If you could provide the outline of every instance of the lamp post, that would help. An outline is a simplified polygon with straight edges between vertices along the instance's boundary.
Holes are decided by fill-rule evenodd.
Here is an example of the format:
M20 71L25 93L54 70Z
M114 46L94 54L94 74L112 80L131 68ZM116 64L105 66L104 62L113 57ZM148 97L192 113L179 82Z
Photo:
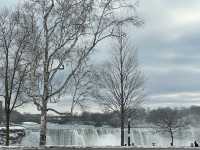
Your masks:
M128 121L128 146L131 146L130 137L130 124L131 118L129 116Z

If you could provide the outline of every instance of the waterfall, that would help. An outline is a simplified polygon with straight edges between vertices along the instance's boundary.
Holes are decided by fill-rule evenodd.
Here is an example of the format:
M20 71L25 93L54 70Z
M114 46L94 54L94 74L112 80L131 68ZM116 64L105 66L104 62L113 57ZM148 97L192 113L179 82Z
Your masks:
M120 143L120 128L104 127L98 127L83 125L63 125L51 124L48 126L47 137L47 145L70 145L93 146L118 146ZM155 128L148 128L142 127L144 128L131 128L131 142L138 146L152 146L152 143L156 143L156 146L168 146L171 141L169 134L167 133L156 132ZM178 130L175 136L174 143L177 146L189 146L195 140L200 140L199 128L190 127L183 130ZM31 146L38 145L39 141L39 127L26 128L26 135L22 142L22 145ZM127 143L127 129L125 129L125 143Z

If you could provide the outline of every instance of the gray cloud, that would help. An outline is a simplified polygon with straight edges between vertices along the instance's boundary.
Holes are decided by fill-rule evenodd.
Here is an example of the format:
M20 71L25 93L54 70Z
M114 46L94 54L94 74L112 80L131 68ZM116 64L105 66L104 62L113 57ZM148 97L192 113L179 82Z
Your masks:
M139 14L143 17L145 21L145 25L140 29L130 33L130 37L136 44L139 50L139 57L140 63L147 78L146 87L147 93L148 93L151 98L149 105L151 104L159 106L163 104L172 105L174 104L178 106L178 104L187 105L189 104L192 105L192 102L190 98L185 99L177 97L173 98L163 95L158 101L155 97L151 97L162 94L168 94L173 93L180 94L183 92L200 92L200 83L199 79L200 71L200 43L199 45L200 37L199 25L200 23L200 1L196 0L189 1L183 0L185 1L179 0L171 2L172 1L160 1L162 0L149 1L141 0L140 3ZM195 101L194 104L200 104L200 101Z
M200 102L200 93L196 92L182 92L178 93L162 94L154 96L150 96L148 100L146 102L145 100L144 106L151 108L160 107L164 107L168 106L173 107L182 107L196 105L200 105L199 100ZM164 100L164 104L163 102Z

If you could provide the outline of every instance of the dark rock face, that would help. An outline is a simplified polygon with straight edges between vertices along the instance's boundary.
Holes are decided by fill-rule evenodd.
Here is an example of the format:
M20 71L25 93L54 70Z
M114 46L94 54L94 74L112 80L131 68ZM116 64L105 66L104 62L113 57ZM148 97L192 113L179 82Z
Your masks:
M25 129L21 128L19 128L11 127L10 130L10 142L11 146L13 144L20 144L22 140L22 139L25 135ZM0 145L5 145L6 137L5 139L6 135L6 131L5 127L0 127Z

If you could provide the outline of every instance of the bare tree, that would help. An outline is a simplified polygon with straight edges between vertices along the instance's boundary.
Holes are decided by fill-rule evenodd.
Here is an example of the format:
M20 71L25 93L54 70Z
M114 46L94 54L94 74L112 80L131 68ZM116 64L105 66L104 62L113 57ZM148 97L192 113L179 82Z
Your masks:
M25 57L27 53L26 48L28 44L29 36L29 32L23 15L18 9L11 11L7 9L3 9L0 13L0 67L1 71L0 72L1 95L4 99L5 114L6 122L6 141L5 143L8 147L10 140L9 142L10 120L10 116L13 110L18 107L25 103L27 99L26 100L25 93L26 89L25 87L27 79L27 75L29 70L29 65L28 61Z
M82 109L83 110L85 110L88 106L87 107L87 102L90 100L91 96L92 89L93 85L91 80L92 74L91 69L90 71L90 66L86 65L87 64L82 64L78 70L74 73L72 78L71 78L67 87L66 86L68 93L69 91L69 95L71 95L72 99L70 112L72 116L73 115L75 107L78 107Z
M179 130L177 129L183 128L187 125L187 121L186 123L183 118L179 115L178 110L174 109L174 110L170 108L159 108L159 109L151 111L147 119L148 121L152 123L158 127L157 130L158 132L169 133L171 140L171 141L170 145L173 146L174 144L174 134Z
M31 2L25 4L27 13L33 21L32 22L36 28L35 33L36 31L40 38L33 38L32 45L33 50L32 57L33 62L31 66L32 70L30 77L31 79L31 85L29 95L33 99L34 103L41 112L40 146L46 144L47 114L48 111L52 111L59 114L67 114L64 112L62 113L52 108L48 108L47 104L51 102L58 102L59 99L64 89L83 62L93 51L96 45L107 38L115 36L115 28L119 23L124 24L129 23L136 26L141 24L142 22L134 13L128 16L117 17L121 8L134 11L134 6L125 2L124 0L99 0L95 1L91 0L73 0L68 1L64 0L31 0ZM69 69L69 65L73 61L75 65L74 65L73 69Z
M139 69L136 57L134 50L129 49L129 48L126 43L127 39L125 35L120 28L119 31L117 39L117 43L115 43L116 47L111 59L104 67L97 77L96 81L97 85L98 85L97 90L94 95L95 95L98 101L104 106L106 110L118 111L120 112L121 124L121 146L124 146L124 132L125 116L126 112L130 107L134 107L138 104L141 103L143 96L143 87L142 89L143 81L143 77L140 70Z

